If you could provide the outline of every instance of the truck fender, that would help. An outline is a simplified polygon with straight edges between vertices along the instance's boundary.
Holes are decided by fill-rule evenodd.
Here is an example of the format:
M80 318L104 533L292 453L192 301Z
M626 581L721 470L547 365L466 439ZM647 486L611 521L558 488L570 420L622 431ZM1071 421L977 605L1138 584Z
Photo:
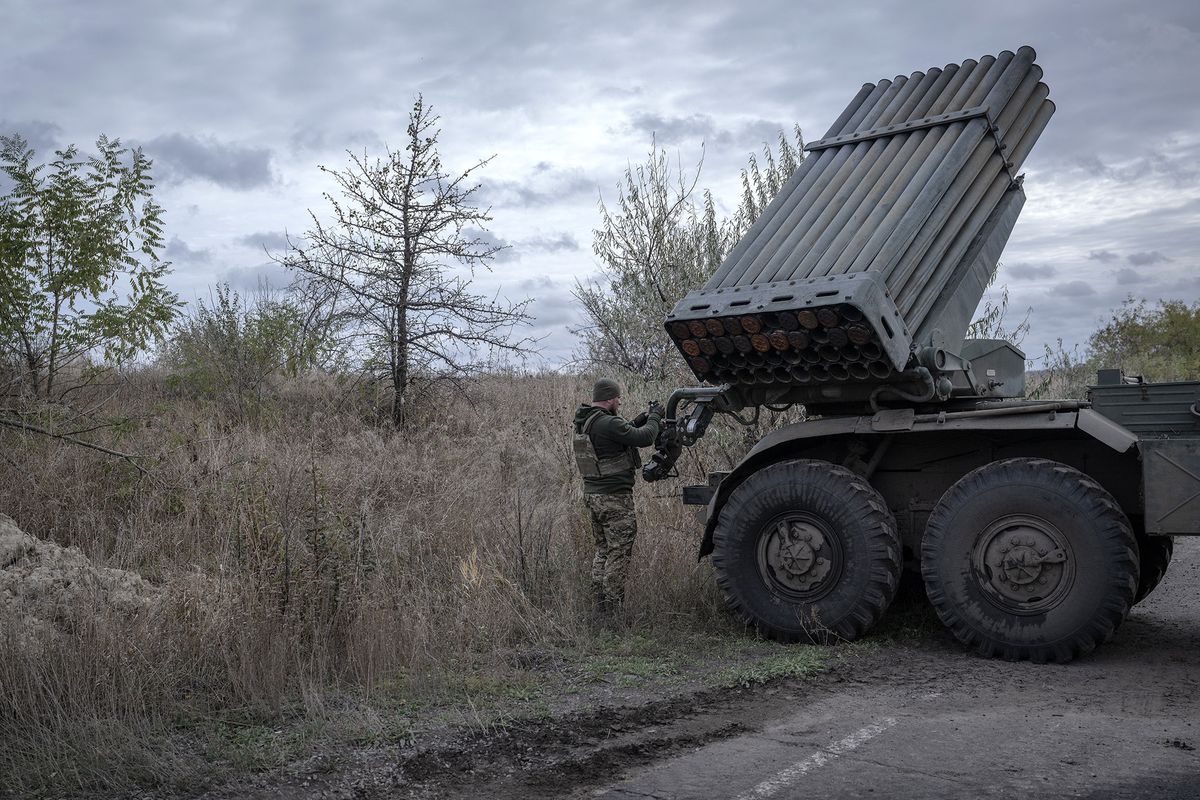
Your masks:
M757 442L717 487L708 503L704 535L699 554L701 560L713 551L713 533L720 510L734 489L749 475L766 465L787 457L792 452L795 442L806 439L831 437L854 433L861 427L863 419L869 421L871 417L845 417L801 422L790 424L770 433Z

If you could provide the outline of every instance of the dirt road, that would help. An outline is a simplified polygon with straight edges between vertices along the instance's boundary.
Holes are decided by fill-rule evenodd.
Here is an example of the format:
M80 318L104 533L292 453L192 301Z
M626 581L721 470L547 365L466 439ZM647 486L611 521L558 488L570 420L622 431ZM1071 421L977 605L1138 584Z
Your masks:
M639 769L595 794L608 798L704 798L1013 797L1200 798L1200 615L1200 540L1179 540L1176 560L1161 587L1133 612L1114 641L1083 661L1063 666L1042 666L981 660L962 653L949 641L896 649L809 697L778 698L786 714L754 723L754 710L742 720L750 731Z
M1136 607L1113 641L1079 662L1058 666L985 660L966 652L941 628L922 597L901 601L871 643L843 649L823 676L736 692L708 691L625 707L599 708L560 718L517 722L497 732L451 737L404 754L365 753L333 774L236 794L272 800L299 798L589 798L677 800L688 798L1046 798L1050 797L1200 799L1200 540L1180 539L1167 578L1152 596Z
M981 667L950 656L937 660L901 652L892 670L880 670L809 699L791 714L747 733L640 770L599 794L609 798L796 797L1073 797L1200 798L1200 771L1196 664L1197 626L1166 626L1142 619L1131 622L1126 642L1088 663L1065 668L1029 668L996 663ZM1169 648L1147 659L1134 643L1156 638Z
M993 797L1200 798L1200 555L1200 540L1181 539L1165 582L1131 614L1113 642L1079 662L1061 666L983 660L965 652L939 631L912 645L881 645L879 651L837 669L827 683L813 688L779 685L729 703L717 697L676 717L618 724L589 748L586 742L508 767L494 778L443 787L439 794L466 797L603 797L615 800L697 798L934 798Z

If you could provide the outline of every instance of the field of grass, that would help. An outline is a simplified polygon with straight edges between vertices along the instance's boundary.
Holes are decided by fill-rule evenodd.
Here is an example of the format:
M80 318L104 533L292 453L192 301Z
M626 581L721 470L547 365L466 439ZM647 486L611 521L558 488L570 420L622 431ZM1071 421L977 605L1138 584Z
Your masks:
M123 461L44 437L5 433L0 475L5 489L1 510L32 536L79 549L97 564L136 572L162 589L161 599L135 617L102 609L48 637L23 637L10 619L0 629L0 773L18 794L196 785L221 769L259 768L294 756L316 737L335 735L350 741L404 738L413 709L467 699L467 709L498 695L537 704L537 657L568 664L577 684L600 679L628 687L649 680L669 682L689 668L686 660L647 648L626 653L587 623L591 541L567 434L574 408L590 391L590 376L494 376L479 380L469 393L427 403L410 429L395 432L377 420L374 400L323 377L288 381L249 419L215 403L179 394L159 371L148 369L128 376L110 410L131 420L102 441L123 451L149 455L147 477ZM678 503L678 481L638 486L640 532L627 594L629 636L656 643L693 635L740 638L723 613L709 563L696 561L700 526L695 511ZM732 432L714 435L680 464L689 483L728 464L747 442ZM786 663L728 678L737 683L789 672ZM651 397L633 390L625 407L634 411Z

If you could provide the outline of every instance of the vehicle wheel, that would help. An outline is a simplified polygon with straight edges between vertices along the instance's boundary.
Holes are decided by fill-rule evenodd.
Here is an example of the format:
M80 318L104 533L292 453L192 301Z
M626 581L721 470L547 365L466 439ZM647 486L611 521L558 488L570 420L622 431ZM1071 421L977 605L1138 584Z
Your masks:
M1137 585L1139 565L1137 543L1126 517L1110 494L1081 471L1050 460L1019 458L991 463L964 476L943 495L928 521L921 548L922 572L928 595L942 621L961 641L986 656L1064 662L1089 651L1111 637L1132 606Z
M817 460L793 460L773 464L754 473L733 491L720 513L714 532L713 563L719 584L733 613L766 637L784 641L854 640L880 619L894 597L901 568L900 547L895 521L883 498L863 478L841 466Z
M1140 573L1138 587L1134 601L1135 605L1147 597L1159 584L1164 577L1173 554L1173 537L1161 535L1149 535L1138 533L1137 537L1140 559Z

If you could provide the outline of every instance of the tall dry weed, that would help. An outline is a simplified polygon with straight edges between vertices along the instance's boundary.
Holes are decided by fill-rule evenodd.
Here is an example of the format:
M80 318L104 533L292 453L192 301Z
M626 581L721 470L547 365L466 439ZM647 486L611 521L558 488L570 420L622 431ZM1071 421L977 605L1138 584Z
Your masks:
M410 691L434 691L462 660L500 665L523 649L570 644L590 635L586 620L591 543L567 433L574 408L590 392L590 378L558 375L497 375L479 380L469 397L450 396L421 410L416 424L402 432L374 425L372 397L319 377L299 378L282 386L269 412L247 421L203 400L173 394L160 373L147 369L126 384L118 412L140 421L114 440L122 450L155 455L150 480L120 461L44 438L7 436L0 478L6 488L2 507L28 534L78 548L99 564L138 572L164 588L164 601L136 624L98 615L88 627L36 645L7 631L0 639L0 768L20 791L65 785L113 788L192 780L203 771L202 758L186 751L155 760L155 743L163 733L187 731L189 722L235 712L258 718L320 710L325 689L364 691L404 675ZM639 485L640 532L628 589L628 604L637 625L648 631L704 628L714 623L720 605L706 563L696 563L699 523L678 501L677 483ZM731 458L728 443L688 457L684 469L721 468ZM648 399L631 392L630 408ZM111 731L102 743L91 732Z

